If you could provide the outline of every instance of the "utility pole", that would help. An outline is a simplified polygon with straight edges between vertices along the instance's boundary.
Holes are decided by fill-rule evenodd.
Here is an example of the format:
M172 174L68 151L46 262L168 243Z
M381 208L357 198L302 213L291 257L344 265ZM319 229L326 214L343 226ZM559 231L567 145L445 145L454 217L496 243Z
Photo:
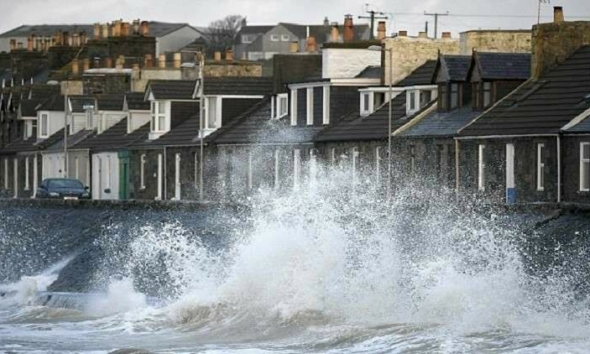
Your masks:
M427 38L428 36L429 27L429 23L427 20L425 23L425 31Z
M424 12L424 15L429 16L433 16L434 18L434 39L437 39L438 31L438 17L441 16L449 16L449 12L448 11L445 13L430 13Z
M374 36L375 31L374 33L375 28L374 26L375 20L384 19L388 19L388 17L382 15L385 15L385 13L372 10L367 10L366 13L370 15L368 16L358 16L359 19L370 19L370 25L371 29L370 38L372 41L375 37ZM377 15L381 15L381 16L377 16Z

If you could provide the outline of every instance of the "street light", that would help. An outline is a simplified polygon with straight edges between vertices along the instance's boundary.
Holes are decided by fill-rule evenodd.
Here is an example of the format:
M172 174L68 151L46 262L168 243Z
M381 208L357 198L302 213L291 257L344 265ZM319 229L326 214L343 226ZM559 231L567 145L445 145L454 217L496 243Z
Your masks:
M389 107L388 116L388 157L387 180L387 199L390 199L391 192L392 158L391 159L392 151L392 110L393 88L393 47L388 49L378 45L370 45L367 49L372 51L389 52L389 92L388 103Z

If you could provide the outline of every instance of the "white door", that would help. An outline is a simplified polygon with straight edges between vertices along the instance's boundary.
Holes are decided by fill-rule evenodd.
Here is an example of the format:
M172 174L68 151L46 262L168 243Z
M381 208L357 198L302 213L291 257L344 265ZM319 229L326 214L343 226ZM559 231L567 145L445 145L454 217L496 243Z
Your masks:
M515 160L515 151L514 144L508 143L506 146L506 200L507 204L514 204L516 201L515 178L515 170L514 166Z

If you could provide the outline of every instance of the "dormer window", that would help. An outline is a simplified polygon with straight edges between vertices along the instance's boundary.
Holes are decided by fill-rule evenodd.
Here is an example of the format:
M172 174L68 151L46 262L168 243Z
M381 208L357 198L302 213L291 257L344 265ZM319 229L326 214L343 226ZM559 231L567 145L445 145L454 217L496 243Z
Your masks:
M483 82L483 107L481 108L486 108L490 106L492 102L492 86L491 82Z
M214 130L221 127L221 121L222 117L221 113L222 105L222 97L207 97L205 101L205 127L203 127L207 130Z
M164 101L151 101L151 110L150 139L156 139L170 130L170 119L168 118L168 114L170 110L168 102Z
M369 92L365 92L367 93L361 93L361 103L360 101L361 106L360 108L361 116L366 116L370 115L373 111L372 102L371 98L372 94Z
M459 85L455 83L454 83L450 85L450 109L453 109L458 108L459 104Z
M289 106L289 101L288 94L278 94L275 98L275 96L271 97L271 119L279 119L289 114L288 108Z
M40 126L39 137L42 138L47 138L49 134L48 131L49 131L48 124L48 115L47 113L44 113L40 114L40 120L39 124Z

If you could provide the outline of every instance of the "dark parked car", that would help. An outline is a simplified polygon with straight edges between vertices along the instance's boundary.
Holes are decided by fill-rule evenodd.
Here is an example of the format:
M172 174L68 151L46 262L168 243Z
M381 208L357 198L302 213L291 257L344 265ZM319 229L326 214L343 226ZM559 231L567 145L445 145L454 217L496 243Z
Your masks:
M36 194L37 198L50 198L71 200L84 199L90 199L91 197L88 187L85 187L79 180L62 178L50 178L42 181L42 182L38 188Z

